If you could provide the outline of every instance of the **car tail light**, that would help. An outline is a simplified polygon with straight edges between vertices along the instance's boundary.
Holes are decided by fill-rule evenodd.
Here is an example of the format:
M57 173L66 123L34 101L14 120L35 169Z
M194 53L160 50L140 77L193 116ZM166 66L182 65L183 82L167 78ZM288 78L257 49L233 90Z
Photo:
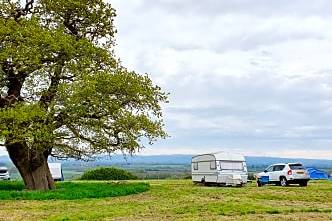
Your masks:
M292 175L292 170L290 170L286 173L289 175Z

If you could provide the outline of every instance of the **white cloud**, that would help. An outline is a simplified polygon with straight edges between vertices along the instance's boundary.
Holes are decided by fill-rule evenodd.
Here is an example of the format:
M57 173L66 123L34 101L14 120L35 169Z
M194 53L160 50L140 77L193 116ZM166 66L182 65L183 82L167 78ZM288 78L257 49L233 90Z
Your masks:
M331 157L332 93L332 64L330 60L332 56L332 2L325 0L318 0L314 2L307 0L282 1L248 0L208 0L204 1L184 0L133 0L129 1L113 0L112 3L118 12L117 27L119 31L117 52L122 60L124 65L141 73L149 73L155 82L171 93L170 104L165 106L165 116L167 128L172 137L158 143L151 151L162 151L156 146L161 145L171 152L188 147L193 151L205 151L203 147L216 148L221 146L238 147L250 152L265 154L284 154L273 149L292 149L292 155L324 156Z
M149 73L155 82L171 93L170 104L166 105L164 114L167 128L171 137L144 151L148 153L195 153L218 150L220 147L238 150L251 155L283 156L332 159L332 61L332 2L328 0L292 0L269 1L263 0L207 0L203 1L191 0L110 0L119 15L116 20L118 29L117 44L117 52L125 66L141 73Z

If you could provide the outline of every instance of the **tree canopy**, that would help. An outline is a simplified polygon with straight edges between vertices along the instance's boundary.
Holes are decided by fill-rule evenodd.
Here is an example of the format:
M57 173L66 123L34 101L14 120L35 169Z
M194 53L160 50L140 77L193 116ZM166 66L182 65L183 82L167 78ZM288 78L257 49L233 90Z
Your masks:
M5 140L5 145L11 158L20 171L23 178L26 182L21 164L29 167L29 171L36 171L42 164L40 158L46 158L50 155L57 157L67 157L79 159L92 157L97 154L110 153L119 150L124 152L133 153L144 146L142 140L146 138L149 143L158 138L163 138L167 135L163 129L161 103L167 102L167 94L152 82L148 75L141 75L126 69L115 55L114 51L116 30L114 26L115 11L110 4L100 0L27 0L23 3L19 1L0 0L0 139Z

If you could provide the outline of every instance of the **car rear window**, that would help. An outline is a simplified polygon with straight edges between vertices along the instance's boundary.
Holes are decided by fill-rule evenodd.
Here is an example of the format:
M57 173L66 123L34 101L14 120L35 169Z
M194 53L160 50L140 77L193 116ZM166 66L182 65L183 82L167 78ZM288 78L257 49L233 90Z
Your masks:
M293 170L303 170L306 168L301 164L290 164L289 167Z

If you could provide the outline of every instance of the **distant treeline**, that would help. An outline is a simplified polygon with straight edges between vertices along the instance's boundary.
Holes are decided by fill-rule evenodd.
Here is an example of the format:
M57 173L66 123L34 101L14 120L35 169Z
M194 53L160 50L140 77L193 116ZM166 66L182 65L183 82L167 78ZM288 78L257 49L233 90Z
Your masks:
M107 157L102 157L94 161L87 162L70 160L60 161L62 163L65 179L76 179L82 175L84 171L94 168L101 167L107 167L112 166L125 169L133 173L140 179L179 179L190 178L191 172L191 156L187 155L161 156L143 156L131 158L129 157L125 160L122 155L117 155L111 158ZM324 160L291 159L260 157L247 157L247 162L250 179L256 172L263 171L268 165L283 162L301 162L308 167L315 167L323 170L331 174L332 172L332 161ZM7 157L0 157L0 164L9 166L12 179L19 178L19 175L16 169L12 164Z

